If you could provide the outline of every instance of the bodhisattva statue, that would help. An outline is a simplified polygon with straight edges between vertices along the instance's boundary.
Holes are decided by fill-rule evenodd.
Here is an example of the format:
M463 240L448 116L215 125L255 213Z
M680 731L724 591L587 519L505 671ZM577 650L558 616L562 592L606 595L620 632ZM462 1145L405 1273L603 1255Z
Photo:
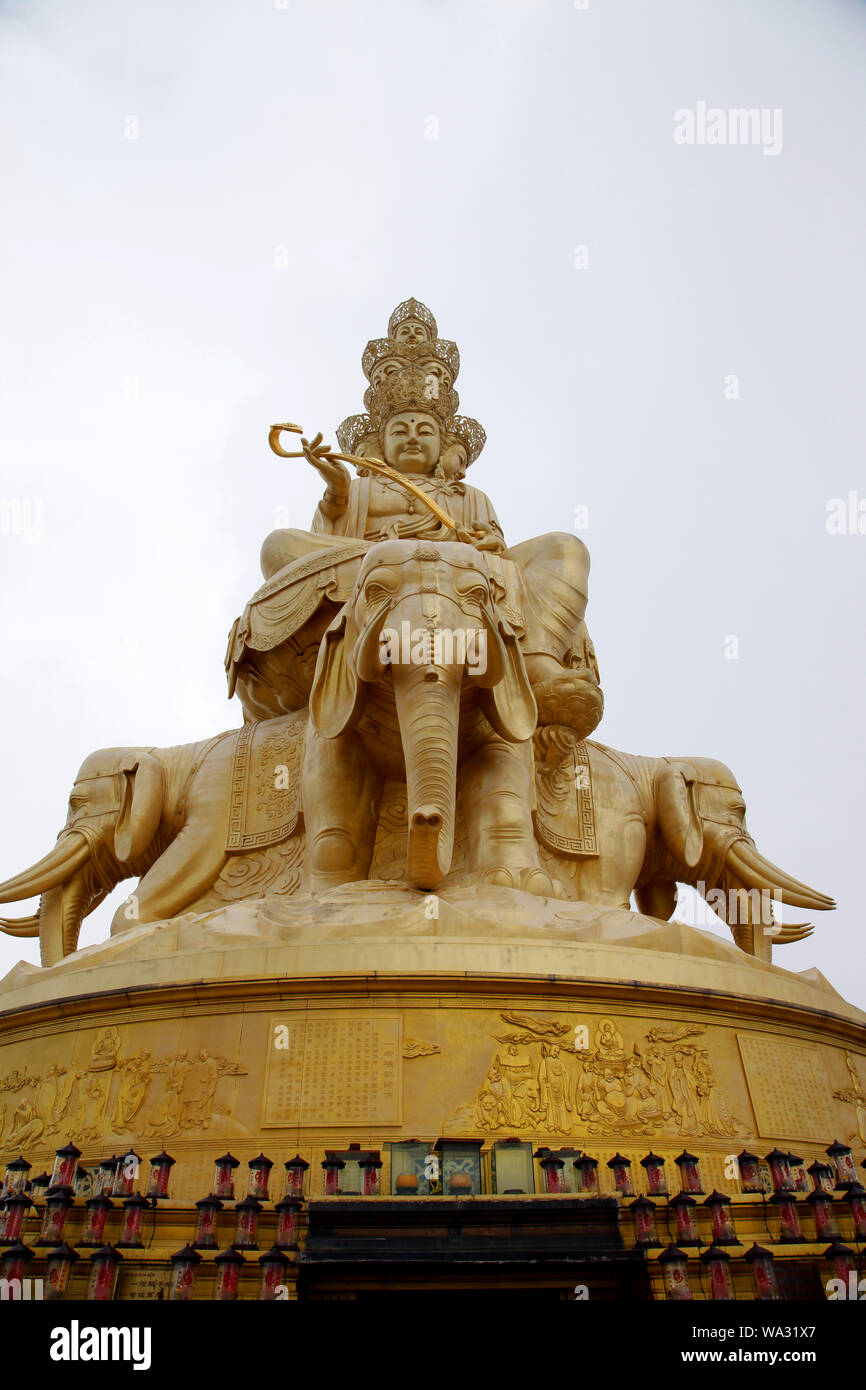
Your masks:
M339 429L340 454L314 436L294 455L279 443L287 424L270 429L274 452L307 459L327 484L310 531L275 530L261 549L265 582L231 630L227 658L229 690L242 698L244 726L186 746L105 748L87 756L79 772L57 843L40 862L0 886L0 903L41 895L38 913L0 924L11 936L39 936L46 966L76 950L81 921L125 878L140 881L114 917L111 935L229 900L319 892L372 878L393 877L422 892L495 887L627 910L633 894L641 912L666 921L675 909L678 883L691 883L728 923L741 950L768 960L771 945L803 939L811 925L779 924L764 913L764 894L813 912L833 908L833 901L765 860L746 829L744 797L731 770L709 758L640 758L586 740L601 718L603 703L594 654L584 621L589 557L579 538L558 532L507 548L491 502L463 480L486 438L479 424L458 414L456 345L440 338L430 311L411 298L392 314L387 338L369 342L361 362L369 381L365 414L349 418ZM405 856L392 855L390 874L372 872L383 801L405 782ZM454 851L458 804L463 819L459 850Z
M237 688L247 718L263 719L302 707L309 699L314 664L324 631L352 591L363 559L374 545L388 539L468 543L482 553L494 603L517 636L541 724L566 724L584 738L598 726L604 707L594 652L584 623L590 555L577 536L556 532L507 548L494 508L484 493L462 482L467 469L483 449L486 434L476 421L458 415L459 400L453 388L460 364L456 344L438 338L435 319L424 305L410 298L392 313L386 338L369 342L361 362L370 384L364 400L369 413L347 419L337 432L341 447L349 454L377 457L413 483L457 522L456 533L411 492L363 467L354 480L345 465L320 446L303 450L327 485L309 532L289 528L271 533L264 542L260 561L267 583L255 594L231 633L227 661L231 693Z

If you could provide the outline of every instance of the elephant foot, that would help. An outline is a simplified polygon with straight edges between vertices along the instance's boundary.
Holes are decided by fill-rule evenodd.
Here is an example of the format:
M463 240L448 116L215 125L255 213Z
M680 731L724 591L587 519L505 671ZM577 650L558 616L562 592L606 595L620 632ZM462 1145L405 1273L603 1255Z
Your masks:
M593 675L561 666L552 656L533 654L526 658L527 669L538 710L538 725L565 725L573 729L581 740L588 737L600 723L604 707L603 693Z
M542 897L551 898L559 898L564 896L563 892L553 881L545 870L535 864L521 868L511 868L504 866L496 866L484 870L478 881L484 884L517 889Z

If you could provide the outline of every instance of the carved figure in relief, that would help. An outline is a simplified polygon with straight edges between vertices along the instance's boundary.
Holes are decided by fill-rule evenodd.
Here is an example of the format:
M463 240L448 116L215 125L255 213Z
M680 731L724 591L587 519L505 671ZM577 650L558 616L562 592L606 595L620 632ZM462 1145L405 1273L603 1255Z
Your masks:
M541 1061L538 1074L538 1084L541 1107L548 1129L567 1133L571 1126L570 1115L573 1110L570 1075L560 1055L560 1048L556 1043L541 1044Z

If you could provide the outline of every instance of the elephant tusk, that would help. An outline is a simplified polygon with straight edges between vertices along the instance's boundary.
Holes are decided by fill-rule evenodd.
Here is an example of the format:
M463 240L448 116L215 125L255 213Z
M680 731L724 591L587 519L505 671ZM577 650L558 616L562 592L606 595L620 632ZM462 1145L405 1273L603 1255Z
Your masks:
M73 831L59 842L49 854L22 874L0 884L0 902L15 902L39 895L67 880L90 859L90 851L86 839Z
M12 937L25 938L39 936L39 914L37 913L26 918L14 919L8 919L0 918L0 931Z
M773 945L786 945L806 939L814 933L814 924L807 923L790 923L786 924L776 923L777 930L773 930L770 934L770 938Z
M728 851L726 859L727 866L750 888L772 892L785 904L812 911L829 910L835 908L834 900L791 877L762 856L748 840L738 840Z

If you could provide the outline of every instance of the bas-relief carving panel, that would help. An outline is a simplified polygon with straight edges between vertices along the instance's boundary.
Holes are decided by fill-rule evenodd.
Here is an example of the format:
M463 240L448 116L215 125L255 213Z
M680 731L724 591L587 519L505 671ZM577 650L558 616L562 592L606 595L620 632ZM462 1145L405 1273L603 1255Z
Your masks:
M71 1139L84 1149L111 1142L196 1138L203 1130L240 1126L235 1111L238 1096L237 1079L248 1074L239 1057L240 1019L209 1018L112 1024L70 1031L64 1035L35 1037L26 1044L6 1049L0 1067L0 1151L49 1150Z

